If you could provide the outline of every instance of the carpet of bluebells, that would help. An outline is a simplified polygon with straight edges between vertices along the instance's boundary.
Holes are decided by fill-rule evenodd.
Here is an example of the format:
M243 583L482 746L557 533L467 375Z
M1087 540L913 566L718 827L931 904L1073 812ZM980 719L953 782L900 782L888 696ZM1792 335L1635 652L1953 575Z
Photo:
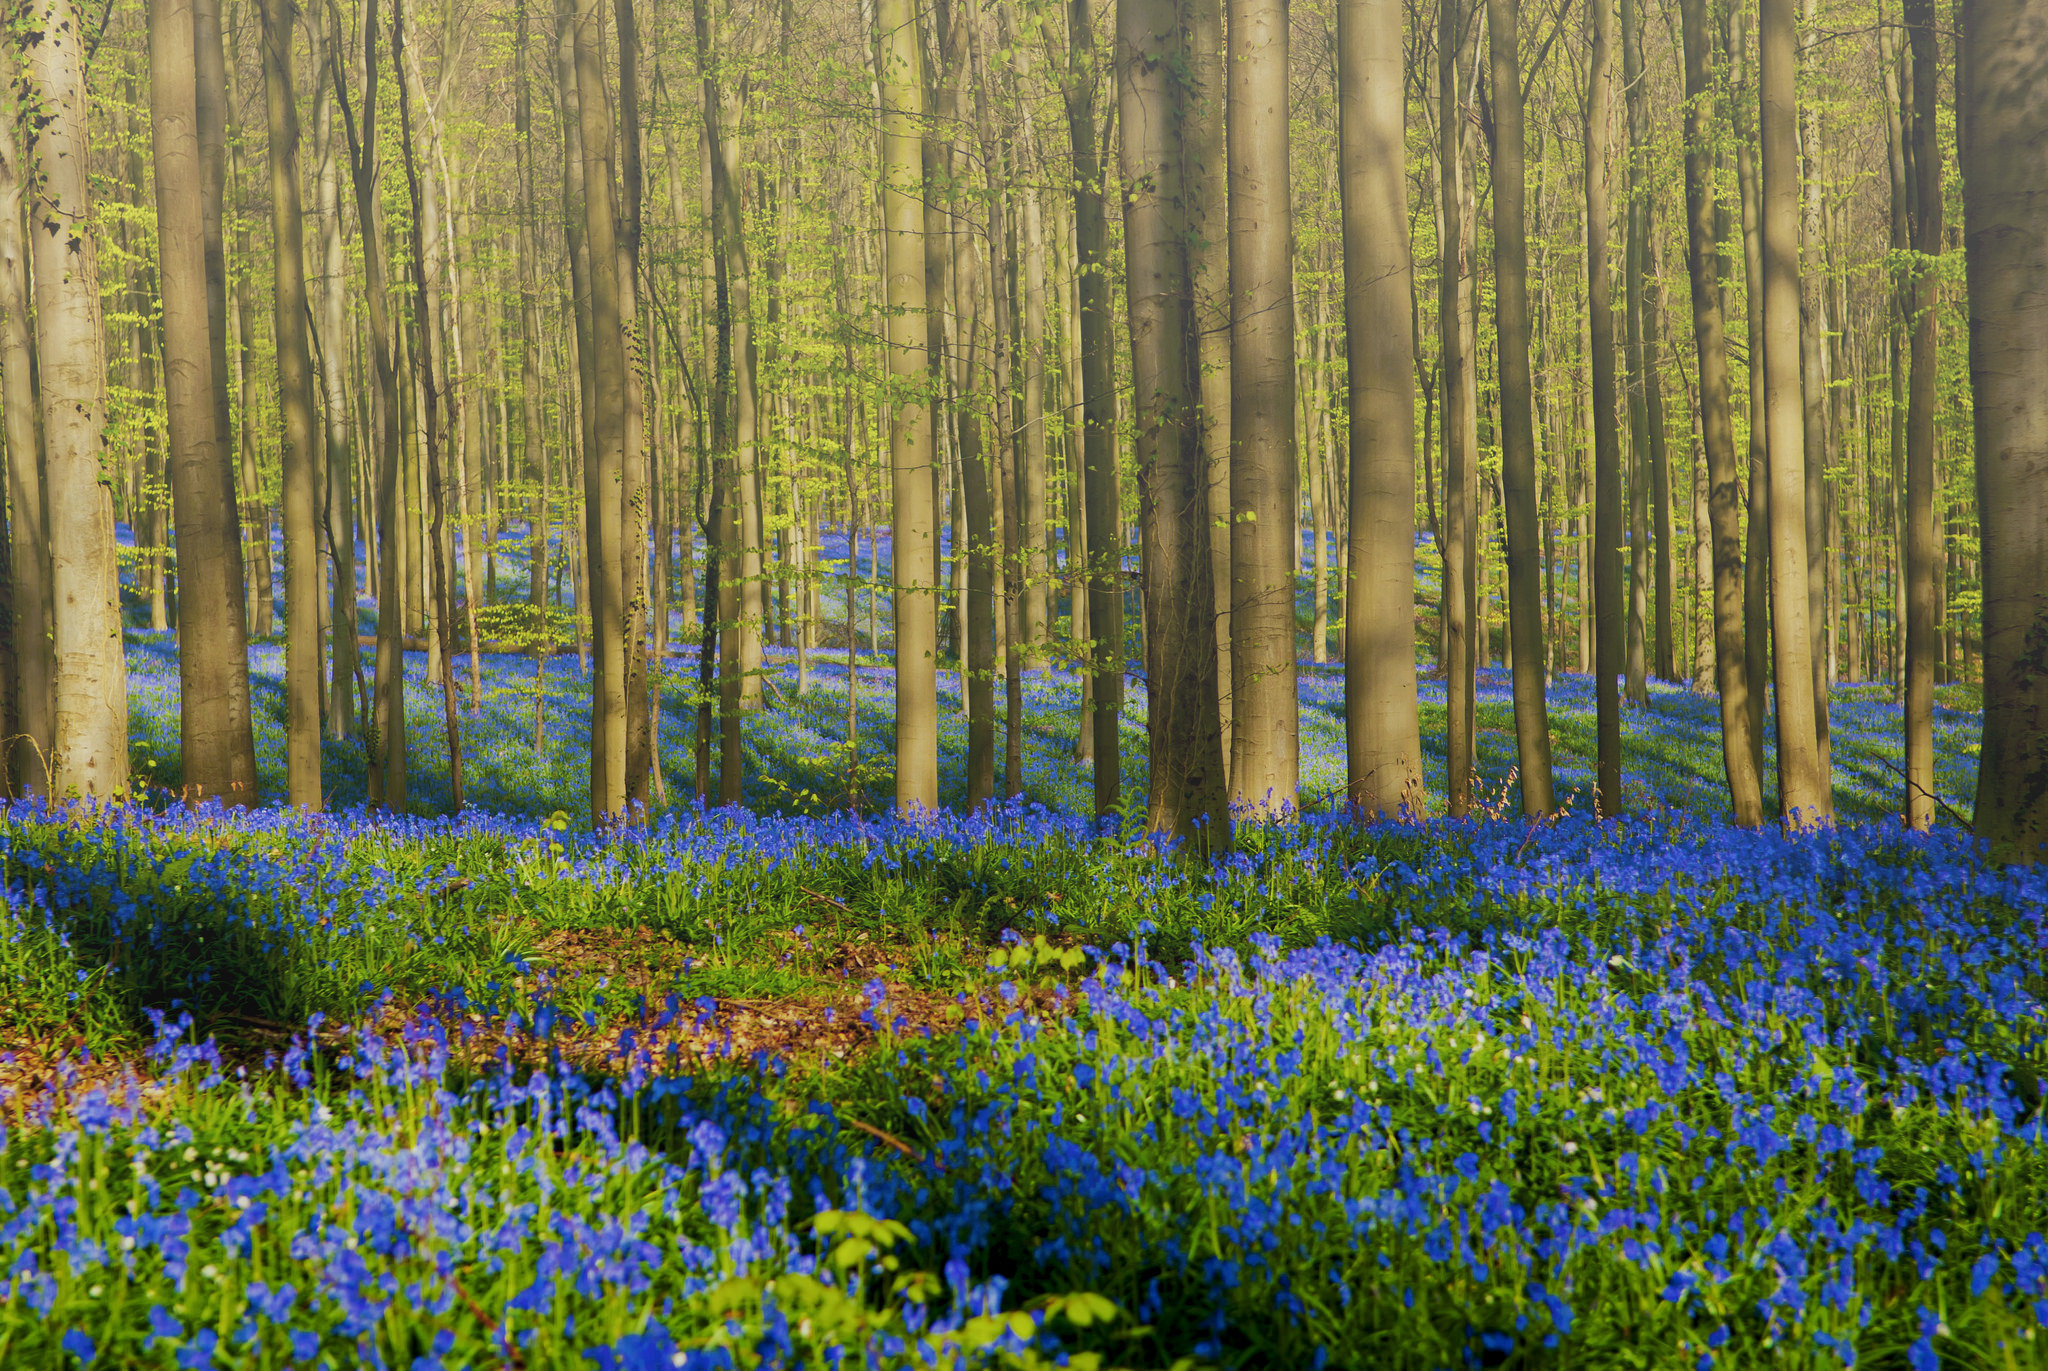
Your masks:
M576 660L487 659L483 711L465 717L473 810L450 819L436 718L414 718L415 816L361 813L357 746L328 745L333 813L14 806L1 815L0 1365L124 1367L1781 1367L2013 1368L2048 1365L2048 871L1990 868L1960 826L1909 836L1893 822L1898 713L1875 686L1838 695L1834 731L1842 825L1795 837L1722 823L1712 705L1673 689L1628 715L1631 815L1531 825L1507 814L1360 828L1332 811L1240 831L1232 854L1201 865L1079 816L1087 772L1072 760L1075 681L1037 673L1026 694L1026 799L998 812L888 815L889 676L877 657L856 664L859 746L847 746L845 654L773 655L772 708L748 722L749 811L670 806L609 834L573 825L588 737ZM834 1054L683 1055L677 1041L716 1039L746 1007L832 999L863 1046ZM138 766L175 776L175 645L137 632L130 652ZM1304 675L1305 795L1333 790L1341 773L1341 681ZM1552 700L1565 786L1584 783L1592 744L1588 682L1560 676ZM1960 695L1938 718L1942 792L1963 808L1977 725ZM253 650L265 784L282 789L277 646ZM688 793L688 709L671 702L661 726L670 787ZM1505 796L1512 737L1482 731L1484 770ZM1425 747L1441 778L1441 685L1425 696ZM1505 730L1505 680L1487 677L1479 724ZM941 740L956 775L964 728Z

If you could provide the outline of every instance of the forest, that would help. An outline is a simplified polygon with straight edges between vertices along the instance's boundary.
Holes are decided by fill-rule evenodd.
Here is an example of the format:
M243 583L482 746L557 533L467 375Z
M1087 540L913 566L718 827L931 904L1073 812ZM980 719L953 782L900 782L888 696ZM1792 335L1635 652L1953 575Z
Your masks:
M10 1366L520 1368L1985 1367L2048 1366L2048 16L2026 0L753 0L10 0L0 129L0 1362Z

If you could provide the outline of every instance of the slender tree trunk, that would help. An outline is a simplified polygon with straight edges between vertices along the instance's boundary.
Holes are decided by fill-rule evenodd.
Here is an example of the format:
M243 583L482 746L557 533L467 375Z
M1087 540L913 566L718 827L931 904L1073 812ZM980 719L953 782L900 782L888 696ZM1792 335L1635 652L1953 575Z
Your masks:
M882 87L884 264L889 375L902 397L893 408L890 442L896 681L896 805L906 817L938 807L936 653L938 581L932 414L919 382L928 370L928 299L925 279L921 129L925 87L917 12L909 0L877 0L879 82Z
M1932 714L1936 661L1941 651L1934 567L1941 550L1935 522L1935 417L1939 402L1936 339L1939 280L1937 266L1943 235L1942 177L1935 96L1937 41L1933 0L1905 0L1904 19L1911 55L1912 103L1908 128L1912 176L1909 182L1911 350L1906 431L1906 576L1907 594L1905 722L1906 818L1910 828L1928 828L1936 817ZM1982 512L1991 518L1999 499L1985 498ZM1993 309L2014 307L1994 297L1982 302ZM1971 297L1974 330L1979 301L1973 289ZM1998 185L1992 163L1979 163ZM2048 379L2036 374L2036 387Z
M244 431L239 441L232 423L230 396L228 281L225 246L225 204L229 173L228 134L232 117L229 80L224 54L220 0L193 0L196 73L196 113L202 189L202 227L207 297L208 342L213 354L213 401L230 502L249 499L246 489L237 496L235 486L249 483L241 467L239 449L248 445L248 428L253 416L244 414ZM241 546L239 553L241 579L229 604L248 632L254 547ZM246 540L246 512L238 502L233 515L237 540ZM248 709L246 696L236 707L245 714ZM173 522L178 518L173 494Z
M188 799L214 798L230 804L256 804L258 785L248 696L246 623L243 612L244 567L229 435L225 347L209 330L226 319L212 311L210 256L220 240L219 205L208 206L209 136L220 117L221 90L211 84L220 62L217 16L209 39L202 5L181 4L151 19L152 95L165 331L165 387L169 434L168 469L172 491L181 602L189 606L232 607L232 614L207 611L182 615L179 622L182 787Z
M361 134L342 94L339 62L333 74L350 147L352 176L364 259L364 300L369 326L368 346L377 380L377 442L374 450L377 602L378 610L368 800L396 813L406 812L406 738L403 645L403 507L399 480L403 465L400 407L381 218L377 144L379 83L377 2L369 0L364 10ZM333 11L335 47L339 50L338 11Z
M1780 806L1785 819L1797 827L1829 822L1833 799L1819 749L1809 627L1804 465L1804 421L1799 348L1799 168L1795 138L1797 51L1794 0L1760 0L1760 123L1762 138L1760 220L1763 272L1765 402L1763 414L1770 471L1772 602Z
M271 176L276 344L282 421L283 506L286 565L287 670L286 675L288 797L292 806L314 810L322 808L319 603L323 586L316 534L317 447L315 385L308 329L310 306L305 277L299 158L300 133L293 80L292 43L296 17L292 0L262 0L261 19Z
M1231 407L1229 260L1227 194L1225 41L1222 0L1185 0L1191 95L1183 113L1188 166L1184 179L1189 210L1190 255L1198 349L1202 451L1208 491L1210 555L1222 753L1226 770L1234 753L1231 714L1231 619L1232 583L1230 501Z
M255 356L255 314L250 272L235 275L231 288L234 313L230 325L233 371L239 399L239 430L232 449L235 475L230 486L239 485L241 535L245 543L244 574L249 587L245 604L250 634L269 638L275 631L275 582L269 505L265 499L258 450L260 405ZM243 212L243 148L240 112L239 66L226 71L225 114L227 184L233 188L237 203L236 244L238 260L255 262L250 227L253 217ZM223 414L228 411L225 398L218 403ZM224 368L216 373L224 378L230 373ZM206 83L202 57L202 90ZM246 693L240 711L247 712Z
M1799 213L1800 293L1799 371L1803 410L1802 440L1807 564L1808 623L1812 642L1810 664L1814 678L1814 714L1821 775L1831 776L1831 742L1828 711L1835 647L1829 591L1829 494L1825 472L1829 463L1828 384L1823 341L1828 330L1824 277L1826 269L1821 197L1822 161L1819 109L1816 100L1809 98L1801 111L1800 147L1803 166ZM1810 31L1814 18L1814 0L1801 0L1802 22ZM1814 59L1812 44L1801 44L1801 70L1809 70Z
M645 184L639 80L640 40L634 0L614 0L613 10L618 43L619 221L617 268L619 283L625 394L621 483L616 499L620 513L619 577L623 608L625 721L627 732L625 788L627 803L644 808L654 800L660 783L657 719L648 655L650 498L655 477L659 413L649 423L648 390L651 335L643 322L645 294L641 272L643 203Z
M1022 628L1026 667L1036 669L1046 665L1050 614L1049 575L1046 552L1047 538L1046 353L1048 320L1046 300L1046 257L1042 206L1036 179L1038 172L1031 124L1023 125L1025 176L1022 213L1025 256L1023 340L1023 463L1017 477L1023 555Z
M1188 115L1199 94L1191 89L1186 30L1177 0L1118 0L1115 55L1122 154L1128 322L1131 336L1135 447L1144 519L1148 744L1147 827L1204 850L1228 845L1229 837L1214 641L1208 482L1198 409L1200 360L1190 257Z
M1903 638L1906 618L1903 560L1907 435L1906 331L1910 326L1911 303L1910 274L1896 265L1889 275L1887 347L1889 464L1888 471L1892 618L1891 669L1894 701L1904 702L1905 681ZM1902 63L1904 58L1896 28L1880 14L1878 42L1886 120L1889 185L1889 245L1894 262L1905 263L1910 246L1910 193L1907 185Z
M1524 814L1543 817L1554 809L1545 683L1545 660L1541 574L1543 559L1537 519L1537 480L1530 353L1531 332L1528 305L1523 104L1518 45L1519 0L1488 0L1489 44L1494 93L1495 140L1492 167L1496 285L1497 356L1500 382L1503 505L1507 536L1509 624L1518 759Z
M1616 358L1608 256L1610 117L1612 98L1611 8L1605 0L1593 0L1584 124L1587 266L1594 463L1593 558L1597 757L1596 762L1597 812L1604 818L1622 813L1619 676L1624 672L1621 457L1616 410Z
M332 82L338 79L341 54L318 15L307 25L314 56L317 180L321 218L320 357L325 408L327 482L322 513L332 560L330 621L332 641L329 734L338 740L353 736L355 729L355 689L360 670L357 628L354 491L355 456L345 367L350 334L347 313L347 261L343 243L340 176L335 138Z
M2048 273L2048 104L2041 85L2048 66L2048 25L2029 0L1967 0L1960 6L1960 110L1978 502L1984 548L1983 621L1985 723L1973 825L1997 858L2036 863L2048 855L2048 602L2048 398L2042 384L2048 329L2040 283ZM1916 168L1922 188L1939 181L1931 158ZM1932 90L1932 32L1926 38L1929 81L1915 90ZM1932 100L1925 116L1927 147L1934 144ZM1925 27L1931 5L1908 10ZM1923 53L1915 31L1916 68Z
M50 595L51 557L44 493L44 460L35 373L26 242L23 237L22 164L15 142L16 122L12 105L0 110L0 410L4 410L8 495L11 507L8 562L17 736L7 745L7 773L12 794L48 794L48 765L53 752L54 678Z
M1751 719L1742 617L1743 577L1740 520L1741 491L1732 420L1716 234L1709 119L1712 57L1707 0L1681 0L1687 103L1685 157L1688 251L1694 335L1699 365L1699 423L1707 464L1708 516L1711 538L1713 679L1718 687L1724 762L1735 822L1750 827L1763 822L1761 785L1750 733Z
M1734 97L1736 140L1735 156L1744 249L1749 434L1747 453L1747 533L1744 572L1744 628L1752 753L1761 784L1766 705L1771 686L1770 568L1770 474L1765 436L1767 405L1764 356L1763 270L1760 185L1753 148L1756 106L1743 88ZM1730 45L1736 70L1747 70L1748 18L1744 17Z
M1405 91L1401 41L1402 7L1396 0L1344 0L1337 10L1338 108L1348 395L1348 581L1345 592L1344 677L1348 799L1360 817L1422 815L1424 800L1413 638L1415 514L1414 333L1384 324L1411 304L1413 291L1405 162Z
M1628 128L1628 157L1624 279L1628 416L1631 456L1626 485L1629 504L1626 699L1635 704L1647 704L1653 547L1650 526L1650 495L1656 458L1651 444L1661 442L1661 402L1652 413L1651 397L1658 393L1655 359L1646 336L1648 308L1644 299L1649 271L1649 239L1654 230L1647 185L1649 120L1637 0L1620 0L1623 76Z
M50 790L57 796L116 797L128 790L128 707L110 490L99 481L107 411L106 362L89 175L90 153L84 24L68 0L33 0L17 31L24 58L20 90L36 112L29 154L36 194L30 210L39 391L42 412L54 627L54 711Z
M983 440L981 382L983 330L979 255L974 234L956 205L949 228L955 345L951 361L965 539L955 544L954 556L966 565L966 598L959 611L963 636L960 656L962 693L968 719L966 798L970 811L988 804L995 796L995 517L989 453ZM968 76L964 48L971 19L961 8L952 12L938 104L941 128L955 128L964 116L960 91ZM950 183L958 188L969 171L963 150L949 137L941 148Z
M397 69L402 163L406 172L411 220L410 255L413 280L413 375L423 427L424 448L418 472L422 487L422 520L432 519L421 542L431 607L427 633L438 654L430 654L430 674L440 681L445 736L449 757L452 812L459 814L464 806L462 753L452 668L453 640L450 568L446 551L444 486L441 469L441 399L437 392L432 301L427 278L426 225L434 218L424 198L413 136L411 112L414 76L405 59L406 0L395 0L392 25L392 59Z
M1295 595L1300 548L1293 528L1297 509L1288 24L1285 0L1228 0L1227 117L1231 339L1232 737L1231 786L1233 806L1269 817L1281 817L1298 803L1298 719Z
M1094 769L1094 804L1098 818L1116 812L1121 798L1120 724L1125 662L1122 529L1116 447L1108 244L1104 210L1104 172L1095 128L1097 67L1089 0L1068 0L1069 56L1064 92L1075 180L1075 286L1079 340L1081 463L1091 687L1090 730Z
M1447 703L1447 813L1463 818L1472 804L1477 650L1475 641L1477 434L1476 357L1470 330L1472 227L1467 221L1463 52L1472 30L1472 0L1440 0L1438 58L1439 145L1437 158L1440 199L1438 324L1444 399L1443 433L1445 452L1443 564L1440 593Z
M970 47L976 98L974 112L987 200L985 234L990 270L993 406L996 435L992 498L999 527L999 629L1002 634L1005 695L1003 759L1003 795L1013 799L1022 792L1022 671L1026 655L1020 594L1024 577L1018 496L1023 455L1016 415L1013 302L1018 277L1016 243L1006 191L1006 172L1013 170L1007 142L998 138L991 108L990 82L980 21L971 0L967 7Z
M520 284L520 328L523 466L534 491L528 505L529 600L537 612L535 652L546 652L546 567L549 559L548 456L543 430L542 380L540 370L539 260L536 239L538 204L535 192L531 90L528 70L529 24L528 0L519 0L516 11L514 124L519 196L517 243Z
M593 380L593 445L585 457L585 528L595 669L592 700L591 804L594 819L604 822L624 815L627 785L626 649L622 570L623 540L620 490L624 475L627 364L618 247L619 226L613 178L613 127L599 54L603 10L597 0L577 0L573 21L573 59L582 162L582 224L589 262L591 348L583 361Z

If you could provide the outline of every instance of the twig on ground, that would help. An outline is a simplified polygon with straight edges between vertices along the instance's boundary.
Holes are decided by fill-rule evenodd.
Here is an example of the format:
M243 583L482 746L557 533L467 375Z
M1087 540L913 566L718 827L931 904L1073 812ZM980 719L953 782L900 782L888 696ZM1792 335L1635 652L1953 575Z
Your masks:
M845 1122L907 1156L914 1162L922 1163L927 1159L905 1142L884 1130L856 1118L846 1117ZM930 1163L937 1169L943 1171L946 1167L935 1158L930 1159Z

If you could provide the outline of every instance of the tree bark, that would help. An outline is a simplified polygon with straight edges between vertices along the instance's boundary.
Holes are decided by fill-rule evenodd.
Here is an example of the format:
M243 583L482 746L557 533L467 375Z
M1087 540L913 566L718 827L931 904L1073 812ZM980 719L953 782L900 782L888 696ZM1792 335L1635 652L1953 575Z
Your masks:
M1293 810L1297 802L1299 760L1295 599L1300 546L1294 532L1297 507L1288 13L1284 0L1229 0L1227 148L1231 339L1232 741L1231 782L1232 806L1273 819Z
M406 751L402 589L403 523L399 479L403 463L399 405L381 218L377 147L379 82L377 0L367 0L363 18L362 122L360 135L342 85L342 63L334 64L332 78L349 145L352 177L364 262L364 302L368 323L368 346L377 380L376 413L377 440L374 448L377 614L373 712L368 740L368 802L398 813L406 812ZM340 50L339 10L332 10L334 47Z
M154 0L150 25L152 122L159 227L169 474L172 493L181 602L188 606L236 606L233 614L206 611L182 615L179 624L181 777L186 799L253 805L259 797L248 696L246 623L240 610L244 571L228 436L219 423L226 414L226 374L213 368L217 355L210 332L200 102L203 67L194 10L189 0Z
M1626 484L1629 502L1629 585L1625 698L1636 704L1648 704L1649 652L1662 646L1664 635L1651 642L1652 564L1659 546L1651 532L1651 493L1662 458L1663 417L1660 386L1646 300L1650 238L1654 230L1646 181L1650 129L1637 0L1621 0L1623 75L1629 137L1624 280L1629 429L1632 459Z
M1694 336L1698 355L1700 433L1707 463L1714 669L1712 678L1718 687L1724 763L1735 821L1748 827L1763 823L1761 786L1752 743L1743 622L1743 572L1740 523L1741 490L1732 419L1715 220L1710 114L1712 54L1707 0L1680 0L1687 101L1685 154L1688 254Z
M1596 696L1596 806L1602 818L1622 813L1619 678L1624 670L1621 456L1616 411L1616 360L1608 257L1610 114L1612 98L1611 8L1607 0L1592 0L1587 95L1584 113L1587 267L1594 461L1593 564Z
M2041 385L2048 357L2048 307L2038 287L2048 271L2048 69L2048 17L2026 0L1965 0L1961 7L1961 132L1978 494L1984 553L1983 633L1985 718L1974 814L1974 827L1998 858L2035 863L2048 856L2048 396Z
M966 802L970 811L994 800L996 767L994 689L996 629L995 584L997 578L994 483L983 421L982 379L984 331L980 258L976 234L957 198L971 169L959 140L941 133L940 152L947 174L954 347L949 359L965 534L964 546L956 542L953 555L966 563L966 597L959 609L962 633L961 683L968 724ZM968 116L961 93L968 78L967 37L974 20L966 5L951 11L938 98L938 128L952 131Z
M17 737L7 745L9 794L47 794L53 745L55 663L52 644L51 559L44 491L44 454L38 414L26 241L23 236L22 165L14 136L16 122L12 105L0 112L0 409L4 409L8 496L10 504L9 570Z
M290 804L313 811L322 807L320 690L322 673L319 603L323 586L315 528L317 451L315 384L308 330L310 307L305 274L299 158L300 133L292 66L294 0L262 0L261 19L268 128L273 237L275 331L282 425L283 507L286 566L287 665L286 669L287 785Z
M526 479L534 489L528 507L529 601L537 609L535 632L545 636L546 571L549 559L548 456L544 434L540 364L539 265L536 232L538 205L535 192L531 92L528 70L529 32L528 0L519 0L515 23L515 134L519 200L517 235L521 331L522 453Z
M1022 128L1025 183L1023 188L1024 288L1022 407L1023 464L1017 475L1022 560L1022 641L1026 668L1040 669L1047 663L1050 604L1047 556L1046 333L1048 328L1045 235L1038 181L1039 169L1033 128L1027 121Z
M583 227L589 262L591 353L583 359L594 380L594 446L585 456L585 536L588 541L595 671L593 685L591 795L593 818L603 823L624 815L627 787L626 653L621 490L624 479L627 363L618 243L619 225L613 177L613 126L599 53L603 10L597 0L577 0L574 18L574 62L583 175Z
M1799 219L1800 277L1799 371L1803 408L1802 448L1808 564L1806 578L1816 734L1821 774L1831 776L1829 697L1835 647L1829 583L1830 497L1826 476L1831 444L1824 339L1829 329L1825 284L1826 263L1822 224L1822 156L1818 101L1810 97L1801 109L1800 148L1803 170ZM1801 0L1802 23L1810 30L1815 19L1814 0ZM1800 46L1801 71L1808 71L1815 60L1811 43Z
M1735 95L1736 165L1744 249L1745 313L1749 415L1747 529L1744 575L1744 628L1752 754L1761 785L1766 704L1770 691L1770 583L1771 569L1770 476L1765 435L1767 404L1764 357L1763 280L1760 190L1754 150L1756 107L1740 88ZM1732 34L1733 67L1747 71L1748 21L1746 16Z
M1098 74L1090 0L1068 0L1068 64L1062 84L1074 175L1074 284L1078 330L1081 432L1079 445L1089 661L1089 702L1084 714L1094 771L1094 805L1097 818L1116 812L1121 800L1120 730L1125 651L1121 516L1116 447L1108 246L1104 209L1104 173L1095 124Z
M933 433L929 397L923 395L929 348L923 210L921 123L925 114L923 66L917 11L909 0L876 0L878 79L882 89L884 265L889 375L900 397L892 413L890 440L893 605L895 618L896 806L907 817L938 808L936 648L938 586Z
M1201 440L1199 351L1189 236L1189 112L1199 94L1191 88L1187 33L1177 0L1118 0L1115 59L1121 131L1128 323L1131 338L1135 445L1147 560L1141 584L1147 610L1148 828L1204 853L1229 845L1229 818L1222 753L1214 627L1208 480Z
M1471 327L1473 227L1468 220L1465 99L1462 55L1472 33L1472 0L1440 0L1438 58L1438 178L1440 194L1438 297L1439 344L1444 392L1443 434L1445 450L1443 565L1439 598L1444 644L1447 717L1447 811L1452 818L1466 816L1473 800L1473 779L1477 646L1474 642L1477 546L1477 413L1476 350Z
M1345 593L1344 676L1348 799L1360 817L1423 815L1424 801L1414 648L1414 332L1385 325L1409 307L1413 291L1405 161L1405 90L1401 40L1402 6L1395 0L1342 0L1337 13L1339 147L1348 391L1348 582Z
M1912 175L1908 188L1910 239L1913 263L1909 280L1911 329L1906 432L1905 572L1907 603L1905 716L1906 818L1910 828L1931 827L1936 809L1932 717L1936 663L1942 653L1934 566L1941 552L1935 521L1935 417L1939 403L1936 329L1943 216L1940 149L1935 105L1937 40L1932 0L1905 0L1904 19L1911 53L1912 103L1908 122ZM1999 500L1982 500L1982 512L1989 517ZM1978 297L1972 295L1973 318Z
M1795 827L1827 823L1832 818L1832 796L1819 751L1809 626L1803 398L1800 379L1799 168L1796 144L1797 39L1792 0L1760 0L1760 124L1762 139L1760 224L1763 270L1765 400L1764 421L1770 471L1772 602L1780 806L1784 819Z
M339 167L333 125L335 104L329 87L343 58L337 44L331 42L324 22L317 16L307 25L314 52L317 181L321 216L320 357L325 407L327 484L321 513L328 536L333 578L329 616L332 632L329 735L342 740L355 733L355 691L359 673L355 541L354 440L345 367L350 334L347 312L347 261L344 249Z
M1214 596L1213 631L1217 644L1221 746L1226 769L1234 752L1231 718L1231 613L1232 587L1230 494L1231 426L1230 320L1227 188L1225 42L1222 0L1187 0L1188 58L1192 96L1183 116L1188 165L1185 181L1189 208L1190 262L1198 343L1201 437L1208 492L1211 581Z
M1492 166L1496 319L1501 412L1501 473L1506 528L1509 631L1518 760L1524 815L1546 817L1554 808L1545 683L1545 659L1541 576L1543 563L1536 507L1537 481L1530 351L1525 210L1525 154L1518 35L1519 0L1487 0L1495 132Z
M33 0L17 34L24 56L21 90L34 112L30 152L37 192L28 217L33 266L39 393L43 425L54 628L54 711L50 790L54 796L118 797L128 790L128 703L110 490L100 480L103 435L107 417L106 360L88 169L91 165L84 24L69 0Z
M421 541L427 575L425 588L430 600L430 674L440 682L450 772L451 812L459 814L464 806L462 751L452 668L453 642L451 578L445 533L446 510L441 465L441 407L434 351L435 323L426 265L425 231L433 217L424 199L413 133L411 111L414 75L405 58L406 0L395 0L391 35L393 63L397 69L402 163L406 172L411 222L410 256L413 282L413 376L421 412L424 447L418 472L422 487L422 520L432 520Z

